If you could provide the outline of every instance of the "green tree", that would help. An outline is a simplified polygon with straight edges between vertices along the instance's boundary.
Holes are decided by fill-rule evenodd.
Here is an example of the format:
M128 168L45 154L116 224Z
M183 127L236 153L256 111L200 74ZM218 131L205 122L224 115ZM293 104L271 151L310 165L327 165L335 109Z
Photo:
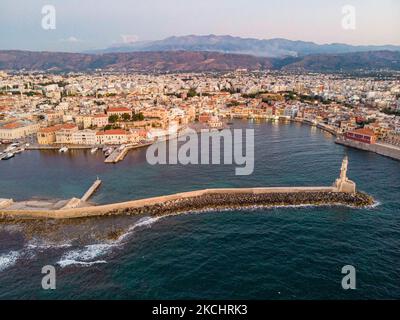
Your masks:
M131 118L130 114L126 113L122 114L122 117L123 121L127 122L127 120L128 122Z
M114 115L110 115L108 120L109 120L110 123L114 123L118 121L119 120L119 116L115 114Z
M197 96L197 93L195 89L194 88L190 88L187 94L187 97L191 97L189 98Z
M132 119L134 121L143 121L144 119L144 115L141 113L137 113L139 114L133 114Z

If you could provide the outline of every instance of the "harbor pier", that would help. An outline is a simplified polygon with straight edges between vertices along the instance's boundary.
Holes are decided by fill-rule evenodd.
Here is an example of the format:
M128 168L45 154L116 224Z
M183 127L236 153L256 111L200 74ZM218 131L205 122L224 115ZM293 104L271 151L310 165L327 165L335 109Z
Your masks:
M100 186L102 182L99 178L97 178L90 188L89 188L80 200L82 202L87 202L87 201L96 191Z
M119 162L123 160L130 150L132 150L148 146L152 144L152 142L147 142L149 143L144 143L132 145L128 145L123 148L117 148L103 161L106 163L115 163Z
M356 190L356 184L347 177L348 158L344 158L340 172L340 176L331 186L311 187L271 187L249 188L222 188L198 190L118 203L95 206L81 206L83 200L87 199L93 194L100 184L99 179L95 182L85 195L72 206L66 207L56 210L22 210L0 209L0 218L7 219L59 219L84 218L98 216L125 215L148 214L154 216L186 212L195 210L216 209L234 209L258 206L314 205L348 205L358 207L372 205L374 202L373 198Z

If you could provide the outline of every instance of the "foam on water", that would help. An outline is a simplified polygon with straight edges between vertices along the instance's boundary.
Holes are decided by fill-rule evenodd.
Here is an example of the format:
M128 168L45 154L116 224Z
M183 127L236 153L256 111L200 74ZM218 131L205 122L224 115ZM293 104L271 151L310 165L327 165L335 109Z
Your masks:
M7 253L0 255L0 272L3 271L12 266L15 265L21 254L20 252L16 251L11 251Z
M123 234L116 240L111 242L105 243L88 245L81 249L72 250L64 254L57 264L64 268L64 267L72 265L89 266L95 264L104 263L108 263L104 260L94 260L98 257L106 255L110 253L112 249L120 245L126 237L127 238L135 229L142 227L150 227L154 223L160 219L160 217L144 217L139 220L129 228L127 232Z

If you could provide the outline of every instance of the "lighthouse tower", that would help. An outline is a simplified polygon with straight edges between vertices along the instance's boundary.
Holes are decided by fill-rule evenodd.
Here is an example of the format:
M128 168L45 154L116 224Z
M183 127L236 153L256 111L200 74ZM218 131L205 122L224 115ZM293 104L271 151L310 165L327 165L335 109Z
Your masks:
M347 175L348 165L348 158L349 157L345 156L342 162L341 172L340 173L340 177L335 181L334 185L336 188L338 192L351 193L356 193L356 183L348 179Z

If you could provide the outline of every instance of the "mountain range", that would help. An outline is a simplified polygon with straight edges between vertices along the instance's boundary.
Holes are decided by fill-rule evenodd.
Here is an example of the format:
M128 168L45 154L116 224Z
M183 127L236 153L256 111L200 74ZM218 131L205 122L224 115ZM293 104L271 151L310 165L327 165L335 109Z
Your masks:
M237 69L260 70L276 70L326 72L335 72L363 70L400 70L400 46L354 46L343 44L335 44L319 45L311 42L297 41L282 39L262 40L236 37L208 35L210 36L193 36L171 37L164 40L148 42L136 42L124 47L119 46L99 51L82 53L42 52L11 50L0 50L0 69L7 70L81 71L89 71L98 69L120 71L161 72L189 72L228 71Z
M162 40L150 41L141 41L125 44L116 45L105 49L90 51L86 53L100 53L133 52L176 51L208 51L225 53L246 54L261 57L279 58L280 57L296 57L314 54L333 54L357 52L380 51L400 51L400 46L389 45L377 46L357 46L339 43L325 44L317 44L313 42L299 41L295 41L279 38L266 40L262 40L253 38L244 38L227 35L188 35L186 36L173 36Z
M67 72L72 71L77 72L92 71L98 69L113 71L160 72L191 72L228 71L237 69L262 70L306 71L315 72L346 72L362 70L379 70L384 69L400 71L400 52L394 51L379 51L333 54L327 54L309 55L301 57L271 58L240 54L228 54L216 52L198 51L191 52L187 51L130 52L124 53L89 54L53 52L40 52L9 50L2 50L0 54L0 70L37 70L59 72Z

